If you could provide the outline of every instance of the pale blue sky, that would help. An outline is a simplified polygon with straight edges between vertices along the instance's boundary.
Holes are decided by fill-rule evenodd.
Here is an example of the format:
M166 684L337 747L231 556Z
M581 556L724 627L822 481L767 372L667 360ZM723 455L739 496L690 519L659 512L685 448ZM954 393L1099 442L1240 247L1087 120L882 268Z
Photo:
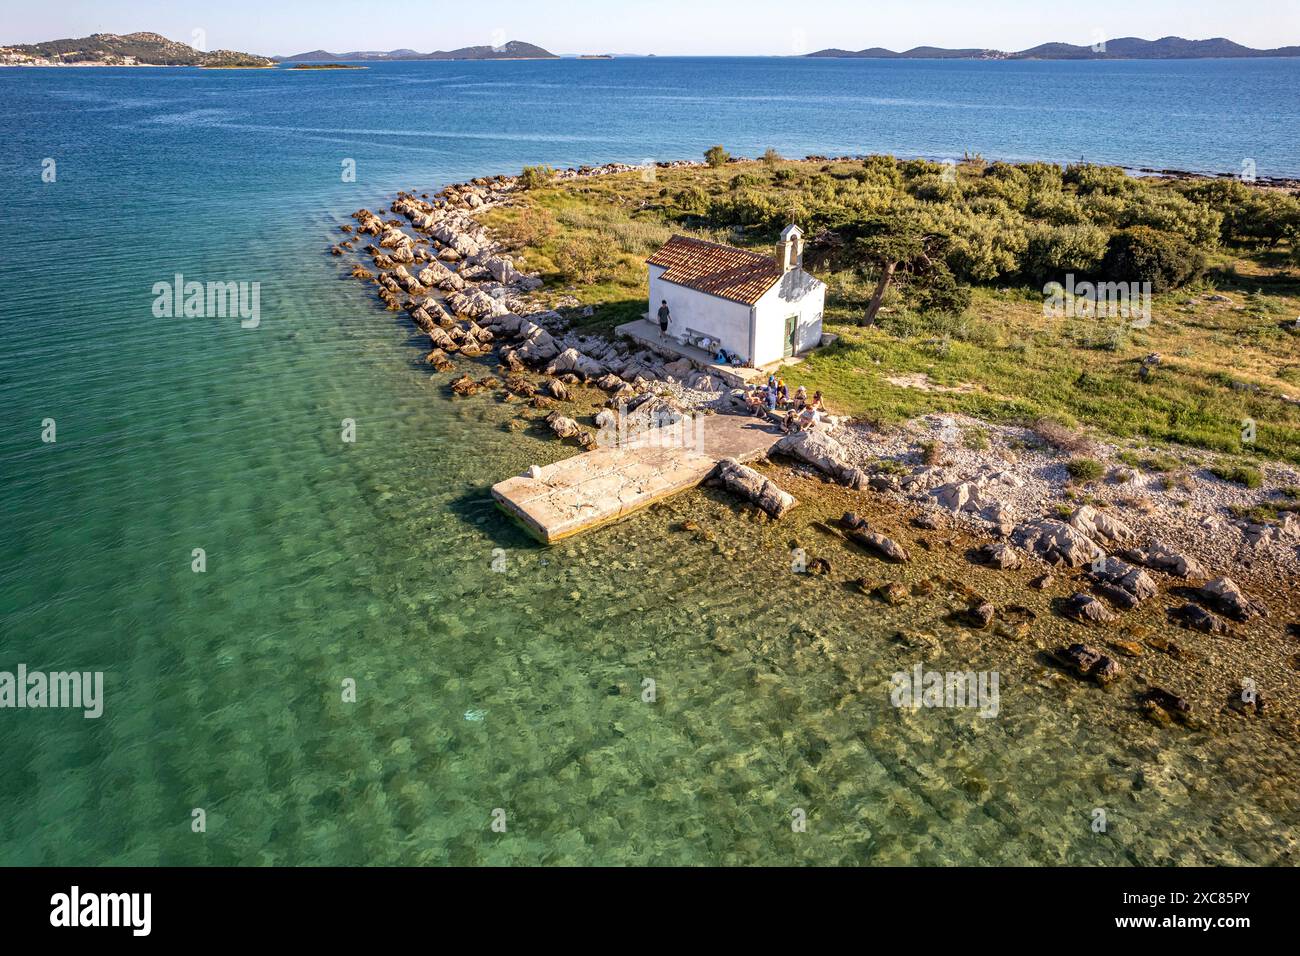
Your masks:
M207 49L228 48L263 54L291 54L318 48L334 51L411 47L423 52L518 39L536 43L558 53L656 53L662 55L785 55L834 46L855 49L877 45L901 50L915 45L966 46L1016 50L1052 40L1088 44L1100 37L1178 35L1194 39L1223 36L1256 48L1300 44L1300 0L1233 2L1226 0L1094 0L1082 4L1042 0L761 0L495 0L485 3L442 0L222 0L62 0L38 4L0 0L5 12L0 27L0 45L106 32L154 31L188 43L196 29L205 30Z

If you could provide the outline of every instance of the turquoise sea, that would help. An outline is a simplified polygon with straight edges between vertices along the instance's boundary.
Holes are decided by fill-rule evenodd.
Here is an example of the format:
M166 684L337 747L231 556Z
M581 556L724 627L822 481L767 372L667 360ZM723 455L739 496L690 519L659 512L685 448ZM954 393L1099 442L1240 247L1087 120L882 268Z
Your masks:
M558 445L503 430L509 411L488 396L453 402L423 365L411 329L384 311L324 251L355 208L380 208L391 195L523 167L695 157L718 141L740 155L856 153L1090 161L1234 172L1249 158L1262 176L1300 176L1300 60L1050 63L655 58L602 61L377 64L357 72L0 69L0 212L9 241L0 274L0 668L103 670L105 713L0 710L0 864L707 864L1296 863L1295 743L1256 735L1170 737L1110 705L1097 690L1050 679L1028 653L949 634L935 605L887 609L824 581L789 574L788 530L748 522L727 498L703 491L551 551L535 546L492 508L492 482L566 453ZM900 712L888 703L889 673L912 666L919 653L887 638L901 628L933 632L943 666L1002 672L1001 715L990 721L962 711ZM261 283L261 322L154 317L154 284L188 280ZM728 539L724 548L668 530L688 516ZM1096 807L1110 808L1108 836L1091 828ZM356 421L356 442L341 441L343 419ZM206 552L206 572L191 570L194 548Z

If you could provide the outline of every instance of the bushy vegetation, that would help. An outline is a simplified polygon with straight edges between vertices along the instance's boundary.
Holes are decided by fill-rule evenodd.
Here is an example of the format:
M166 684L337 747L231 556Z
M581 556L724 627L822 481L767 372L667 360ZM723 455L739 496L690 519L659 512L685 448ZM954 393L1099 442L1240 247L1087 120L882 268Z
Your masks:
M1086 458L1074 458L1069 461L1066 466L1068 474L1075 480L1086 483L1097 481L1105 472L1104 464L1094 459Z
M1276 190L1255 189L1238 180L1220 180L1194 181L1180 185L1177 190L1187 198L1217 213L1220 217L1220 238L1225 243L1273 248L1285 241L1292 243L1294 252L1295 241L1300 234L1300 200L1293 195Z
M1158 473L1168 473L1178 470L1181 466L1181 462L1171 455L1160 453L1141 455L1131 452L1122 452L1117 457L1126 464L1142 470Z
M729 154L722 145L715 145L706 150L704 154L705 160L709 166L715 168L723 166L731 159Z
M617 258L616 248L598 238L583 236L567 238L556 251L555 261L562 275L570 281L588 285L594 284L613 267Z
M527 247L540 245L555 235L559 227L555 217L545 208L532 206L522 208L518 215L504 230L507 239L515 245Z
M840 340L800 365L800 382L823 391L833 410L887 424L934 411L1029 425L1068 457L1094 457L1089 433L1132 440L1143 446L1186 445L1221 453L1300 461L1300 334L1300 279L1293 265L1295 196L1234 181L1137 179L1104 167L990 163L974 159L954 165L875 156L851 160L728 159L720 166L661 168L650 181L637 173L551 182L523 192L518 203L485 215L557 294L595 307L583 326L604 331L645 313L645 258L674 232L768 252L786 223L799 222L808 238L804 264L828 285L825 321ZM1073 273L1077 281L1152 281L1151 323L1046 314L1043 286ZM1144 469L1180 474L1190 465L1150 455ZM947 389L927 390L895 384L890 379L920 375ZM1254 444L1243 445L1241 422L1257 422Z
M1260 487L1263 480L1261 472L1253 466L1239 463L1218 463L1210 467L1210 472L1223 481L1239 484L1252 489Z
M1149 226L1138 226L1118 231L1110 237L1102 269L1109 281L1128 282L1149 282L1154 293L1181 287L1204 271L1205 255L1201 250L1176 232L1161 232Z
M1073 275L1078 282L1150 282L1154 291L1180 288L1198 280L1222 243L1279 243L1300 232L1295 199L1280 193L1275 198L1237 182L1209 183L1201 187L1136 180L1114 166L986 163L977 158L955 165L874 155L853 163L790 163L769 149L758 163L748 163L721 188L704 180L661 195L663 214L683 224L706 229L743 229L752 234L773 236L789 221L799 221L811 238L808 257L821 268L854 269L903 306L922 312L961 312L969 302L965 286L1008 284L1041 286ZM704 153L709 168L728 166L731 156L719 144ZM886 299L873 294L862 318L869 325Z
M525 166L522 170L520 178L521 184L525 189L533 189L543 187L551 183L555 175L555 170L547 165L538 165L534 166Z

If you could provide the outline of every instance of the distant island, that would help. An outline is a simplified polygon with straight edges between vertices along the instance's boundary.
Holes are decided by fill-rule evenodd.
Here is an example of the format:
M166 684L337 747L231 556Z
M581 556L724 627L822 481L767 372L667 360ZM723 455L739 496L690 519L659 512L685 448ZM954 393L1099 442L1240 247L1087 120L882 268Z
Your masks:
M88 37L54 40L36 44L0 47L0 66L193 66L209 68L273 67L273 59L230 50L202 51L155 33L138 32L126 35L94 34Z
M901 53L878 47L855 51L827 49L805 55L816 58L942 59L1011 60L1111 60L1291 57L1300 56L1300 46L1291 46L1267 50L1252 49L1223 38L1191 40L1171 36L1152 41L1131 37L1107 40L1094 46L1062 43L1047 43L1017 52L1007 52L990 49L950 49L922 46Z
M510 41L501 46L472 46L449 51L436 51L429 53L422 53L409 49L401 49L389 51L355 51L339 54L323 50L316 50L291 56L275 57L277 61L286 63L327 61L406 61L429 60L509 60L532 59L560 59L557 55L535 45L520 41Z
M334 63L297 63L287 68L291 70L362 70L367 69L367 67L354 64Z

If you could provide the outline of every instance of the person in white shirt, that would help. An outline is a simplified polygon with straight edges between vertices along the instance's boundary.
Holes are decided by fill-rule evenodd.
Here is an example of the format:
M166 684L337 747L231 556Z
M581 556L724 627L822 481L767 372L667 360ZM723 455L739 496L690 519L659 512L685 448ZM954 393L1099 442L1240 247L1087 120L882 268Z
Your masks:
M817 407L810 405L800 414L799 421L801 429L810 430L815 428L821 421L821 412Z

